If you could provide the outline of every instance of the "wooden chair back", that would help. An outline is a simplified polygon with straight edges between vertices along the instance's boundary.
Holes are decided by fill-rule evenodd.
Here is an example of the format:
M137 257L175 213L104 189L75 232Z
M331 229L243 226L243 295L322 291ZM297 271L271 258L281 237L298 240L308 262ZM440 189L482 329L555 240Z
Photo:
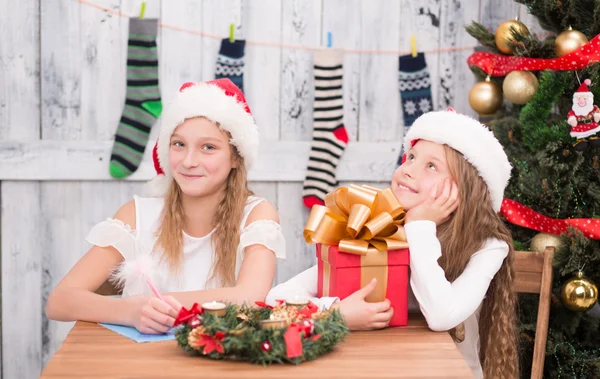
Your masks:
M545 252L516 251L515 256L514 267L516 276L515 281L515 288L516 292L525 293L536 293L540 295L537 317L531 379L542 379L543 374L548 328L552 282L552 264L554 256L554 247L547 247Z

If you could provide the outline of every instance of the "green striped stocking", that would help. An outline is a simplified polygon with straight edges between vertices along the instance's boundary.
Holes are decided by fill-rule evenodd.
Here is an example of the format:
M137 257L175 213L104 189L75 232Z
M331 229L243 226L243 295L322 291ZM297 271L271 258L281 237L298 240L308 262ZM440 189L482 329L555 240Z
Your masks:
M110 160L110 175L116 178L125 178L134 172L140 165L149 136L151 128L162 112L162 105L158 82L158 61L156 39L158 23L156 19L143 19L131 18L129 22L129 32L127 66L127 85L125 106L116 133Z

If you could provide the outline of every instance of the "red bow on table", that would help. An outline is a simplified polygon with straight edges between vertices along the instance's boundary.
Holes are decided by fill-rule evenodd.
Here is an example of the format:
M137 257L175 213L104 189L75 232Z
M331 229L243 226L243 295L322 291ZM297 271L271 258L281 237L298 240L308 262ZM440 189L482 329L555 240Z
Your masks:
M255 304L256 305L261 308L275 309L274 308L274 307L270 305L265 302L260 301L256 301ZM286 302L284 300L276 299L275 302L279 305L280 305Z
M196 316L202 314L203 310L201 306L200 306L196 303L194 303L192 307L188 310L184 307L182 307L175 321L173 326L177 326L181 324L185 324Z
M316 313L318 310L318 306L311 302L309 302L308 305L304 306L299 312L301 314L306 318L311 318L312 314Z
M310 334L310 326L308 329L300 323L292 323L288 328L284 335L285 345L286 343L286 353L288 358L294 358L302 356L303 352L301 333L304 333L306 339ZM307 319L311 318L312 314L318 312L318 308L314 303L310 302L298 312ZM314 335L310 338L314 341L318 340L322 335Z
M516 201L504 198L501 207L501 213L510 223L537 231L558 235L568 232L568 228L571 227L578 229L588 238L593 239L600 239L600 219L583 218L571 219L554 219L543 215Z

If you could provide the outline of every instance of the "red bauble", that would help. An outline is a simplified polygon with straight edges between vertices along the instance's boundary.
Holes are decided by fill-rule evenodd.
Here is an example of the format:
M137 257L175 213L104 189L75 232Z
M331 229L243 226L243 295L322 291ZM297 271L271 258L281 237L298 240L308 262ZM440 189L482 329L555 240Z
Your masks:
M193 329L202 325L202 321L197 316L190 321L188 325Z
M309 319L306 319L302 321L301 326L301 331L303 331L305 336L305 338L311 336L314 330L314 325L313 321Z
M270 352L272 348L272 346L270 342L266 341L261 344L261 350L264 352Z

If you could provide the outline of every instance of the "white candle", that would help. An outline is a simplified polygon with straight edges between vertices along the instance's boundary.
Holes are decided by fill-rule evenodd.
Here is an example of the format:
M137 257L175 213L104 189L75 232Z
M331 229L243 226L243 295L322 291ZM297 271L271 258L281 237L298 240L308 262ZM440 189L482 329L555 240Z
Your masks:
M308 300L308 299L297 297L299 296L294 296L294 298L290 299L286 299L286 304L292 306L296 306L301 307L307 305L309 301Z
M284 319L280 318L276 318L271 315L269 319L263 320L260 321L260 327L263 329L282 329L286 327L286 322Z
M224 316L226 313L226 304L219 302L213 301L211 302L202 304L202 306L203 310L207 312L216 316Z

